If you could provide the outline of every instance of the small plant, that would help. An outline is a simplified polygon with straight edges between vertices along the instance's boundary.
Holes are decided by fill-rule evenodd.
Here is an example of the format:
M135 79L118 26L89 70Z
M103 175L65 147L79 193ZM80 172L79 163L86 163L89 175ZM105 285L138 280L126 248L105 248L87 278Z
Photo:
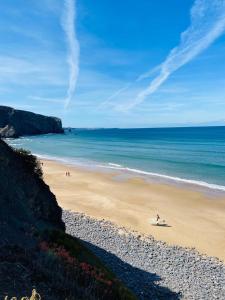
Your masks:
M32 155L33 154L29 151L22 148L18 149L14 149L14 152L18 154L17 155L21 157L25 164L28 169L34 173L40 178L43 178L43 174L40 162L39 161L36 156Z
M34 290L33 288L31 297L27 297L27 296L21 298L21 300L41 300L41 298L40 294L37 293L35 289ZM8 297L9 296L5 296L4 300L10 300L10 299L17 300L17 299L19 300L19 298L15 297L13 297L9 299Z
M113 279L109 279L107 274L101 269L86 262L81 262L75 257L67 250L63 246L56 243L51 243L43 241L39 244L39 248L50 255L54 255L54 257L60 259L69 273L66 274L76 274L76 278L79 285L86 289L91 286L93 287L95 291L98 295L102 295L107 294L104 296L109 296L110 294L114 294L116 290L116 283Z
M85 247L82 244L78 239L72 237L62 231L55 230L51 231L45 231L42 236L41 240L39 242L39 248L46 257L54 258L55 262L57 261L60 266L59 268L64 270L66 272L64 276L66 280L64 287L69 285L74 282L86 293L94 299L111 300L115 299L122 300L133 300L137 298L126 288L123 285L120 281L116 279L114 275ZM89 299L87 296L85 299Z

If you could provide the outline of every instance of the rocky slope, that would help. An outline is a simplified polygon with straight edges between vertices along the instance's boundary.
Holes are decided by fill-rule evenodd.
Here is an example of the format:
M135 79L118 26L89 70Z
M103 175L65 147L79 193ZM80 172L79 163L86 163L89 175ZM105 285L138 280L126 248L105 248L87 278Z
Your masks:
M60 119L55 117L49 117L34 113L20 110L12 109L14 108L4 106L0 106L0 137L9 138L13 138L25 135L47 134L48 133L63 133L62 124Z
M43 182L41 168L36 158L26 151L13 149L0 139L0 246L0 299L16 297L20 299L26 296L30 298L33 288L41 295L42 299L55 300L64 299L71 300L75 299L83 300L101 299L105 300L122 299L132 300L137 299L114 276L91 251L86 248L81 241L66 234L64 224L62 220L62 212L48 186Z

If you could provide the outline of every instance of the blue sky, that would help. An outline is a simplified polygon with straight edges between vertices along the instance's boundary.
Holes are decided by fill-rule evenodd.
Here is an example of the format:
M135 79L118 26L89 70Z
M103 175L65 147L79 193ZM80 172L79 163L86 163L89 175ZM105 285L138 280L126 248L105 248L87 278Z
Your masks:
M0 104L50 115L62 117L64 126L83 127L143 127L193 125L210 125L225 124L225 0L172 0L168 1L162 0L106 0L102 1L84 0L9 0L0 2Z

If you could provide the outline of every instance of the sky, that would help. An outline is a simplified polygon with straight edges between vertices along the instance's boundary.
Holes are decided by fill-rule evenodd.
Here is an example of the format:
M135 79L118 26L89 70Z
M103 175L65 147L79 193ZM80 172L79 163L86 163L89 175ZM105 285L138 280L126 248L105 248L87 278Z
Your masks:
M2 0L0 6L0 104L62 118L64 126L92 128L101 127L154 127L212 125L225 125L225 0L106 0L102 1L82 0Z

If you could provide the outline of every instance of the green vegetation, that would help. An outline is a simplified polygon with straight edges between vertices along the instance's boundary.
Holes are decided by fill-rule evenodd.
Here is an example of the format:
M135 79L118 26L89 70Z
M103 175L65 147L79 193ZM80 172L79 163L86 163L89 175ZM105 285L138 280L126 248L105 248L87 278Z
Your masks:
M82 244L82 242L61 231L56 230L52 231L49 231L44 234L39 245L40 248L45 254L46 252L52 261L52 257L57 257L62 263L67 270L67 279L69 280L70 276L68 274L73 274L73 282L76 277L77 284L85 290L87 295L94 297L94 299L116 299L133 300L137 299L115 276L112 272L107 269L97 257Z
M67 234L63 230L64 226L61 222L61 218L60 209L53 200L52 196L41 179L43 176L40 163L37 158L28 151L21 149L8 148L8 146L0 141L0 147L3 149L0 155L0 173L9 176L12 180L5 180L7 186L3 189L3 182L1 187L4 193L2 199L10 199L10 201L4 201L4 208L1 218L6 224L5 237L3 234L3 239L7 238L8 231L14 239L11 245L7 242L3 247L0 247L0 258L2 269L3 279L0 283L0 299L7 293L19 297L30 294L33 288L40 294L43 299L56 300L60 299L77 300L133 300L137 299L116 277L101 261L98 257L93 254L83 242ZM44 193L43 198L39 197L43 188ZM53 213L56 223L51 223ZM33 177L40 178L40 180L32 180ZM58 229L53 230L53 228L62 228L62 232ZM43 228L49 228L43 232ZM10 214L12 218L7 217ZM27 218L30 214L31 218Z
M43 178L43 174L40 162L37 158L36 156L32 155L33 154L29 151L21 148L19 149L14 148L13 151L23 160L24 164L27 168L28 169L35 174L40 178Z

